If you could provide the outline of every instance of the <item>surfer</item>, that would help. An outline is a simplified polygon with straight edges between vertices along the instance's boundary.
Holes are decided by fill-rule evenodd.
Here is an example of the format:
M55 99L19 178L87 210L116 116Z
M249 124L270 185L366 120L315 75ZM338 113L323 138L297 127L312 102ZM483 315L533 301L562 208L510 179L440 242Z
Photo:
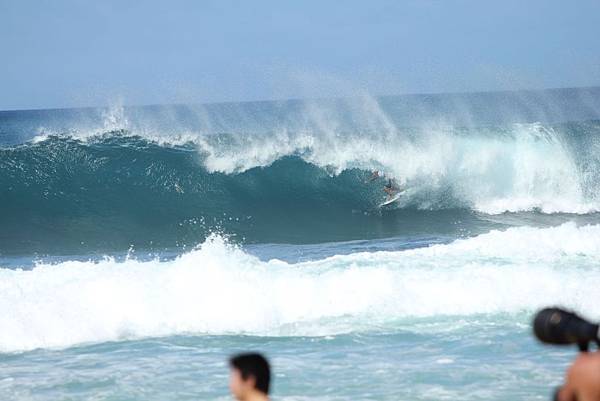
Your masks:
M383 189L386 193L388 196L388 200L392 198L399 190L398 186L396 184L395 180L391 178L388 178L388 182L386 184Z
M255 353L247 353L232 357L229 362L231 370L230 381L230 388L231 392L237 400L244 401L268 401L269 388L270 384L270 367L268 362L262 355Z
M394 197L400 190L394 178L387 177L387 183L384 185L383 190L387 195L387 199L388 201ZM382 176L378 170L374 170L371 175L370 179L367 182L371 182L381 177L386 178L385 174Z

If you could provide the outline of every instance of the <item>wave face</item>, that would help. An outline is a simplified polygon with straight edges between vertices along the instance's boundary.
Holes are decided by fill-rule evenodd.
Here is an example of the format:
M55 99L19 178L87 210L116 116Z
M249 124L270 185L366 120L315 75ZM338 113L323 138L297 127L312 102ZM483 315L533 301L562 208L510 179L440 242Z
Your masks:
M600 119L564 123L565 119L597 116L600 109L600 89L524 93L483 94L281 102L192 106L0 112L0 253L89 253L142 248L156 250L194 246L216 231L247 242L305 243L409 235L476 234L498 226L489 217L505 213L590 214L600 210ZM379 170L406 189L400 201L383 210L377 207L384 197L384 179L367 183L371 170Z
M120 131L80 138L69 135L52 135L24 144L0 148L2 251L74 252L92 250L126 249L131 246L159 249L182 245L193 246L213 232L226 232L250 242L306 242L317 233L312 242L399 235L419 219L423 234L429 230L440 234L452 219L473 219L473 213L496 214L505 212L538 211L545 213L595 213L600 207L600 123L594 121L550 126L534 124L472 130L432 128L423 131L359 134L289 133L241 135L199 135L180 144L170 144ZM383 198L383 179L365 184L372 169L381 170L407 189L400 202L383 211L377 207Z
M97 262L65 262L53 265L41 264L29 271L0 269L0 352L27 350L40 347L63 347L81 343L178 334L214 335L243 334L278 336L319 336L352 332L399 330L436 330L430 323L451 317L441 330L451 330L470 316L473 323L491 316L512 325L526 325L533 310L549 304L558 304L584 311L591 316L600 317L597 300L597 283L600 278L600 225L578 226L570 222L560 226L541 229L521 227L497 231L443 245L393 252L357 253L292 264L275 259L264 262L214 235L198 248L170 261L104 260Z

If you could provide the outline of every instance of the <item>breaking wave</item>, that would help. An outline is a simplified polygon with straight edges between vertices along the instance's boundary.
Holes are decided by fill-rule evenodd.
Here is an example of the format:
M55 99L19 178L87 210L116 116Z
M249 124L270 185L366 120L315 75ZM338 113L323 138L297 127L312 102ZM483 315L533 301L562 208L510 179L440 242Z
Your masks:
M519 227L425 248L391 252L357 253L292 264L277 260L263 261L213 235L199 247L170 261L139 261L131 258L120 262L109 258L95 262L67 261L56 264L40 264L32 270L0 269L0 351L11 352L43 347L64 347L82 343L179 334L212 335L320 336L360 331L375 331L392 329L419 330L417 323L430 318L494 316L515 324L526 324L533 310L549 304L559 304L600 316L596 294L600 271L597 262L600 252L600 225L580 226L569 223L550 228Z

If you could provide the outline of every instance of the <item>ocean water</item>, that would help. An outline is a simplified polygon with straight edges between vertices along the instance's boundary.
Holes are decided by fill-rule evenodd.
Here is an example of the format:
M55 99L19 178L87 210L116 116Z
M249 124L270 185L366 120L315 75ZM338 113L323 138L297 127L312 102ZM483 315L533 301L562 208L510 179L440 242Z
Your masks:
M555 305L571 308L600 321L600 88L539 91L308 100L202 105L183 105L0 112L0 400L229 400L227 356L249 350L264 352L274 368L273 398L283 400L547 400L577 350L540 345L532 336L530 322L540 307ZM379 170L406 189L399 201L382 209L384 179L368 182L371 170Z

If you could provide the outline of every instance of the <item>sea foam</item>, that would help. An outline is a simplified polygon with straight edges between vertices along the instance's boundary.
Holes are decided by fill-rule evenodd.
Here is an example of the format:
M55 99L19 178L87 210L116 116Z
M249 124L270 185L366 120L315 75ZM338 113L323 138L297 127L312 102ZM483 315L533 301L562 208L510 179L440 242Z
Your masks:
M597 289L600 278L600 226L581 226L569 223L553 228L522 227L496 231L444 245L394 252L359 253L333 256L325 259L292 264L278 260L262 261L214 235L196 249L171 261L105 260L94 262L68 261L52 265L40 264L32 270L0 269L0 351L11 352L46 347L66 347L82 343L179 334L215 335L312 336L403 328L409 330L415 321L453 316L507 319L523 325L537 308L557 304L575 308L595 317L600 316Z

